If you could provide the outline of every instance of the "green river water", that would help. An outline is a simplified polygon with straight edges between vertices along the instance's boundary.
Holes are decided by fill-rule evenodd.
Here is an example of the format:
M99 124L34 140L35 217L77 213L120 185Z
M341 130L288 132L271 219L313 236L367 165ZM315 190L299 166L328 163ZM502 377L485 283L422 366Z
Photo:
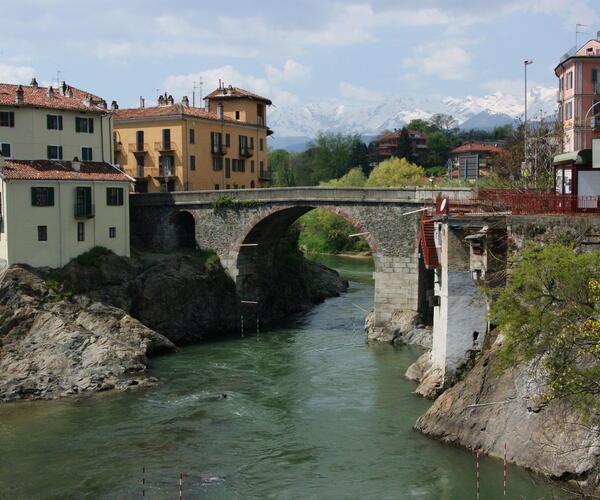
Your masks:
M187 348L178 353L153 360L151 372L164 382L157 389L121 394L102 394L79 400L9 404L0 406L0 499L178 499L178 473L183 472L183 499L193 499L320 499L436 499L459 500L475 498L475 462L471 453L438 443L412 431L413 423L432 404L412 394L415 384L403 378L404 370L420 355L420 349L366 344L363 332L364 311L373 306L372 261L323 256L324 263L338 269L352 283L349 293L332 299L270 331ZM537 499L566 498L561 490L516 467L509 467L509 495L502 496L502 461L486 458L482 459L481 499ZM142 466L146 470L145 498L142 494ZM222 393L229 395L226 399L216 399Z

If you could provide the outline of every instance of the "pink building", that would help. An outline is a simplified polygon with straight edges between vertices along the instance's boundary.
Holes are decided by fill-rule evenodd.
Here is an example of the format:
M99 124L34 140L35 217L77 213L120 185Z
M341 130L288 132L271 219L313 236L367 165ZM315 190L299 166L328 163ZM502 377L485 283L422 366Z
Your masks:
M564 151L571 152L592 147L592 138L600 138L600 30L596 39L590 40L581 47L564 55L555 70L555 74L559 79L559 88L557 97L559 118L564 122L565 142Z

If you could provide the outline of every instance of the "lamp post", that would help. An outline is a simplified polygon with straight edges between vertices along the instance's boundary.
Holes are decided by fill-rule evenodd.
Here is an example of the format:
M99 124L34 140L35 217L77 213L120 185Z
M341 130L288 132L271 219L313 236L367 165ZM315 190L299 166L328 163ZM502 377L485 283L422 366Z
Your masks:
M534 62L531 60L525 60L524 63L524 161L527 162L528 145L527 136L527 66Z

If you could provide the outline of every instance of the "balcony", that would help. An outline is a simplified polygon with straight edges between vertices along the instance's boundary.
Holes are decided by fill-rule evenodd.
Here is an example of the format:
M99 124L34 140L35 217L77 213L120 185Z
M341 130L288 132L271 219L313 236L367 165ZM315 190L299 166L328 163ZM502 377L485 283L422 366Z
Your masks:
M217 155L224 156L227 152L228 146L222 145L224 144L214 143L216 144L211 144L211 152L213 155Z
M154 147L155 151L157 151L161 153L170 153L174 151L175 150L174 145L171 141L160 141L154 143Z
M74 214L75 218L93 218L95 215L95 205L83 202L77 202L74 206Z
M243 158L248 158L252 156L253 156L254 147L250 146L242 146L241 148L240 146L239 156Z
M128 146L128 150L134 154L143 154L147 153L148 149L148 144L146 143L129 143Z
M164 179L168 178L175 177L175 169L174 167L160 166L159 168L158 175L154 175L153 177L159 179Z
M258 176L260 181L271 181L271 173L268 171L264 170L260 170Z

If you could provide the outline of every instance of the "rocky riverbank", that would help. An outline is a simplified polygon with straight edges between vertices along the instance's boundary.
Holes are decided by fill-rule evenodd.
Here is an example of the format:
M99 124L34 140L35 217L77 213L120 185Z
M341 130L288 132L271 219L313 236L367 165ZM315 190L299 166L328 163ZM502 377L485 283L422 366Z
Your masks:
M141 254L134 258L121 258L109 253L96 255L92 259L74 260L62 269L56 270L11 266L0 277L0 402L24 399L51 399L68 395L109 390L124 390L156 384L157 380L147 375L148 357L175 350L177 345L189 344L237 332L240 326L241 304L234 285L217 260L208 261L199 253L170 255ZM273 296L270 290L279 291L269 314L262 318L263 324L279 320L289 313L305 309L327 297L337 295L348 287L335 271L297 257L292 267L273 267L270 276L286 281L282 284L264 280L265 296Z
M501 335L488 350L483 353L473 368L463 379L441 394L427 412L417 420L415 428L424 434L444 442L472 449L480 448L486 454L501 457L506 442L509 461L556 479L573 481L585 492L600 495L600 427L594 418L588 418L565 401L544 402L540 394L544 391L545 383L544 376L538 371L534 361L498 374L494 367L495 354L502 341ZM415 372L411 374L418 379L418 367L414 366Z

